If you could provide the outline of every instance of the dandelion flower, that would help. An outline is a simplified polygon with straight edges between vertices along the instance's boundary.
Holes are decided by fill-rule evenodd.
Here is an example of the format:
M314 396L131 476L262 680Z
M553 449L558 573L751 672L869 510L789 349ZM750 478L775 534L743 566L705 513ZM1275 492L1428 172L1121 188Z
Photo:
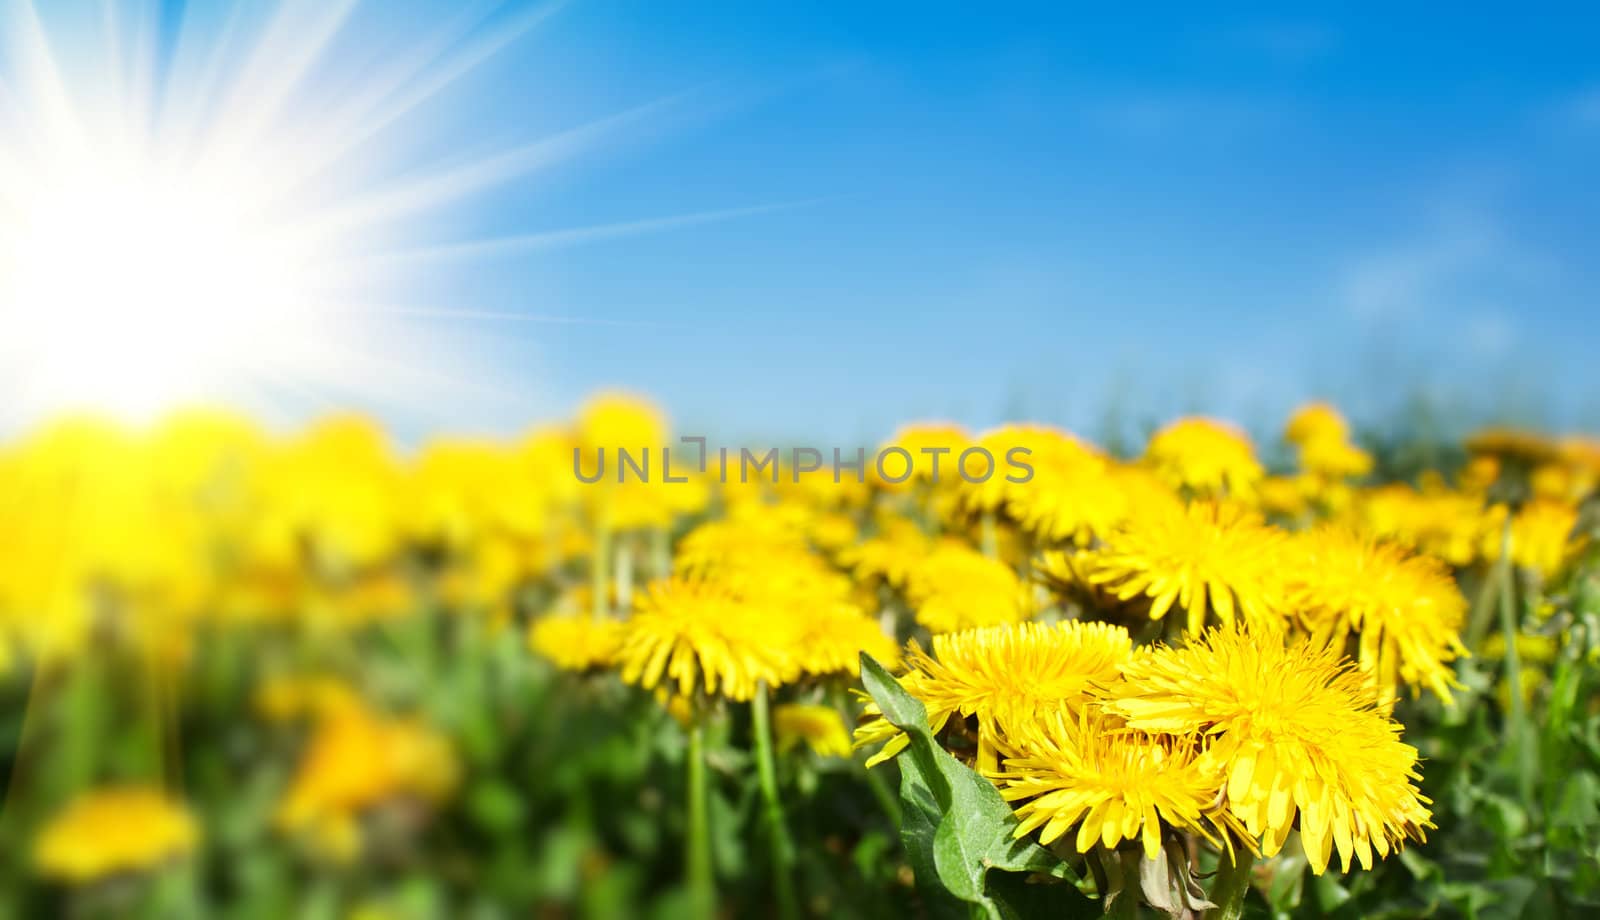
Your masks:
M661 409L644 397L621 391L609 391L596 394L583 405L578 414L577 431L579 441L590 450L604 449L608 451L625 450L635 455L648 448L654 452L666 444L668 423Z
M922 563L933 549L934 542L913 523L902 518L889 518L877 534L852 547L841 550L838 557L840 564L852 570L855 580L865 583L875 583L880 580L893 588L903 588L915 568Z
M1583 547L1584 539L1572 536L1579 519L1578 507L1566 502L1539 497L1527 503L1511 518L1511 557L1516 564L1547 578ZM1498 531L1492 549L1485 556L1499 557Z
M1287 588L1294 607L1308 629L1320 640L1341 645L1350 634L1359 636L1357 661L1362 674L1385 705L1392 705L1398 682L1429 689L1449 703L1456 682L1448 664L1466 651L1458 638L1467 607L1451 574L1441 562L1331 524L1297 536L1294 562L1287 566Z
M1303 639L1286 646L1280 636L1219 628L1181 648L1161 648L1137 656L1124 667L1125 679L1111 690L1106 708L1126 719L1129 727L1140 731L1208 739L1202 759L1215 763L1224 776L1225 806L1267 857L1278 853L1297 818L1305 851L1315 874L1324 872L1335 847L1346 872L1353 858L1370 869L1374 850L1380 858L1432 827L1428 800L1418 791L1418 752L1400 740L1400 726L1379 709L1363 680L1334 650Z
M1087 545L1097 536L1102 536L1129 513L1131 503L1115 461L1096 448L1064 433L1040 443L1029 461L1035 470L1032 477L1026 484L1012 484L1007 509L1022 527L1045 541Z
M1300 445L1321 441L1345 441L1349 434L1349 424L1334 406L1325 402L1309 402L1296 409L1287 423L1284 436L1291 443Z
M433 804L443 800L456 786L460 769L448 739L416 719L392 719L359 706L324 719L316 728L306 752L275 816L279 826L293 833L305 833L332 856L349 859L359 847L358 819L374 807L393 802Z
M651 583L635 600L635 612L625 623L626 631L617 658L624 682L654 690L664 679L682 696L693 696L697 690L739 701L749 701L762 681L774 686L792 678L798 670L787 642L788 624L769 621L741 600L726 586L710 579L676 577Z
M804 742L818 757L831 757L850 758L852 751L851 739L837 710L828 705L792 703L777 705L773 711L773 727L779 750L786 751Z
M373 422L360 416L335 416L318 421L296 440L272 455L262 475L266 513L258 523L257 550L265 562L286 560L297 565L304 549L309 549L315 562L325 570L343 573L367 568L391 557L398 547L404 526L400 511L404 480L386 434Z
M811 550L801 529L753 522L718 522L697 527L682 543L676 567L689 578L710 582L743 612L744 618L761 624L762 643L780 651L789 664L806 674L859 673L859 654L865 650L883 662L897 658L895 644L855 600L856 590L850 579L827 564L821 556Z
M1083 854L1097 843L1110 850L1123 841L1139 841L1148 860L1160 853L1163 827L1194 832L1216 843L1220 840L1208 827L1228 823L1228 817L1214 806L1221 780L1215 765L1198 756L1194 739L1129 732L1087 709L1076 717L1058 709L1024 725L1005 745L1007 755L1002 769L992 775L1006 801L1023 803L1014 807L1019 823L1013 833L1018 839L1038 830L1040 842L1048 845L1076 827L1074 847Z
M1294 413L1286 427L1285 439L1296 446L1301 470L1323 480L1337 480L1365 475L1373 468L1373 459L1370 454L1349 442L1349 426L1341 414L1328 403L1314 402L1303 406Z
M1163 619L1174 606L1187 613L1187 631L1198 634L1211 610L1223 624L1232 624L1238 615L1253 626L1266 627L1280 623L1284 607L1281 567L1286 536L1243 505L1203 500L1186 505L1176 500L1149 503L1107 537L1107 546L1088 555L1089 582L1103 586L1124 602L1139 596L1150 598L1150 619Z
M1199 495L1229 495L1236 498L1249 498L1256 484L1265 474L1248 437L1232 425L1213 419L1193 417L1176 420L1151 437L1144 456L1145 462L1173 487L1187 489Z
M685 575L704 576L735 567L748 567L751 557L767 558L776 555L796 555L808 552L804 532L780 522L776 515L767 513L772 506L761 506L759 514L743 514L736 520L723 520L704 523L694 528L679 541L674 553L673 564L675 571Z
M587 613L548 615L537 620L530 629L529 640L531 648L563 670L582 671L610 665L620 649L625 628L623 622L607 618L597 618Z
M1353 518L1364 532L1394 540L1458 566L1467 566L1479 558L1485 532L1495 533L1497 554L1499 529L1490 526L1481 496L1470 491L1453 491L1437 483L1423 491L1402 482L1362 491L1353 509Z
M975 446L983 448L996 460L997 468L993 473L977 482L962 480L957 484L961 507L970 512L993 513L1003 511L1012 498L1023 493L1022 484L1013 482L1007 477L1017 473L1007 473L1013 450L1020 450L1014 457L1031 465L1046 454L1063 449L1066 442L1071 442L1070 450L1078 445L1071 435L1057 429L1038 424L1007 424L986 432L979 437ZM971 474L976 476L978 470L972 469Z
M935 634L1023 620L1032 612L1030 588L1020 581L1011 567L1000 561L987 557L958 541L945 541L913 570L907 583L906 594L919 623Z
M924 422L905 425L897 430L888 442L880 446L876 461L868 460L868 481L891 491L903 491L915 483L934 483L937 464L937 482L949 484L959 478L955 466L961 453L972 443L971 435L961 426L945 422ZM883 472L898 477L903 471L906 475L897 482L884 479ZM892 452L893 459L884 458L884 452Z
M1358 447L1343 441L1314 441L1298 446L1299 466L1307 472L1326 479L1337 480L1364 476L1372 470L1374 463L1372 455Z
M321 719L354 709L360 705L359 695L350 684L338 678L322 675L288 675L269 678L256 690L255 703L259 712L269 721L282 723L304 718Z
M1593 491L1600 478L1600 469L1564 460L1543 464L1530 473L1529 487L1536 498L1572 503L1580 502Z
M1299 517L1309 511L1311 499L1316 495L1316 484L1301 476L1268 476L1257 485L1257 501L1264 511L1292 518Z
M1548 664L1554 661L1558 652L1558 644L1556 639L1540 634L1519 632L1516 636L1516 647L1522 663ZM1486 637L1479 652L1487 660L1501 660L1506 656L1507 644L1503 632L1495 632Z
M835 558L848 547L855 545L859 537L859 529L854 519L846 514L838 512L819 513L809 521L806 531L813 545L831 557Z
M1515 464L1532 466L1561 457L1561 445L1551 438L1539 432L1503 427L1490 427L1477 431L1466 440L1466 448L1473 454L1493 457Z
M798 620L792 641L792 652L802 671L811 675L845 674L858 676L860 669L860 653L865 652L887 667L892 667L899 661L899 650L893 638L885 634L877 619L867 614L856 604L841 601L819 604L795 615Z
M1457 473L1456 478L1457 487L1463 492L1481 498L1499 480L1502 470L1502 463L1496 456L1480 454L1470 457ZM1438 473L1430 470L1423 473L1424 476L1436 477Z
M1521 702L1524 712L1531 708L1539 691L1547 681L1546 675L1539 667L1522 667L1518 672L1518 685L1521 689ZM1511 682L1502 676L1495 684L1495 698L1503 712L1509 713L1512 708Z
M1065 707L1074 712L1096 696L1100 684L1116 679L1121 665L1132 655L1131 640L1122 627L1101 623L1066 621L1051 625L1019 623L933 636L931 656L913 643L908 654L909 674L901 681L908 693L924 702L933 731L941 731L952 717L975 717L978 729L978 761L980 769L996 768L996 741L1002 734L1032 721L1041 713ZM883 741L884 748L867 762L871 765L892 758L909 743L902 733L882 718L875 704L867 705L867 720L857 731L857 743L864 746Z
M78 885L125 873L150 870L193 851L199 837L198 825L186 809L157 789L134 786L95 789L78 796L45 824L35 842L35 864L40 874Z

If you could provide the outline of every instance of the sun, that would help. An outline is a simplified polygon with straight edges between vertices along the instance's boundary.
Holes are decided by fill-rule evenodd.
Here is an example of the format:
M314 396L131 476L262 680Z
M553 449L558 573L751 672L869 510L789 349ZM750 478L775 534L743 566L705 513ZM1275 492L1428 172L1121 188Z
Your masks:
M483 323L614 323L542 308L541 291L496 289L509 311L459 301L457 290L482 289L486 263L554 245L583 243L760 213L760 208L714 210L595 226L528 229L538 216L506 213L492 192L577 158L683 106L678 93L571 126L538 129L487 151L463 131L460 110L495 116L472 72L557 12L562 3L438 5L438 17L397 24L390 4L376 0L280 0L200 6L116 0L87 5L0 0L0 394L0 432L77 409L144 422L182 404L219 403L284 421L331 407L358 407L417 420L458 418L463 411L524 411L540 389L538 343L519 333L515 392L482 353ZM473 228L493 225L503 236L476 236Z
M318 312L329 307L327 277L309 232L275 209L264 193L275 187L260 163L228 163L176 157L149 143L93 145L86 151L59 150L51 161L39 163L29 183L13 193L0 239L0 317L11 351L26 369L26 398L55 407L90 408L139 419L225 387L230 376L314 334Z

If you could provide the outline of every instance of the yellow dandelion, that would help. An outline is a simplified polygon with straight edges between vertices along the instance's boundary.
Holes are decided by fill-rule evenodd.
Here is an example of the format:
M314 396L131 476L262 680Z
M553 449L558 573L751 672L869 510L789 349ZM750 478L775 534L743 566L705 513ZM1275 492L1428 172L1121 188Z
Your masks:
M1561 457L1561 446L1557 441L1542 433L1520 429L1501 427L1490 427L1478 431L1467 439L1466 444L1468 451L1475 455L1491 456L1506 462L1532 466Z
M1225 625L1239 617L1258 628L1280 624L1284 609L1281 564L1287 535L1262 521L1257 513L1237 503L1202 500L1187 504L1174 500L1149 503L1107 537L1107 546L1087 556L1089 582L1104 587L1123 601L1145 596L1150 602L1149 617L1160 620L1174 607L1187 613L1187 631L1198 634L1211 611Z
M835 558L848 547L855 545L859 537L859 528L855 520L847 514L831 512L818 514L811 519L806 529L807 535L815 547Z
M1341 441L1313 441L1299 446L1298 455L1300 468L1322 478L1338 480L1364 476L1373 469L1374 461L1372 455L1357 446Z
M913 523L901 518L888 518L877 534L852 547L841 550L838 557L841 565L851 569L855 579L864 583L875 583L880 580L893 588L903 588L914 569L922 563L933 549L934 541L928 537Z
M712 582L750 618L763 624L766 644L780 650L789 663L805 674L859 673L859 654L865 650L883 662L896 659L896 645L856 601L857 592L851 581L809 548L802 529L745 521L703 524L682 541L676 567L689 578Z
M1023 620L1032 613L1031 590L1020 581L1010 566L982 554L960 542L951 540L943 542L924 560L913 569L907 583L906 595L915 612L916 621L935 634Z
M1561 502L1579 502L1594 488L1594 478L1591 472L1563 463L1554 462L1541 465L1530 474L1529 487L1534 497Z
M1424 491L1403 483L1396 483L1361 491L1350 515L1363 531L1393 540L1441 559L1455 566L1467 566L1479 558L1485 533L1492 532L1498 537L1499 527L1487 518L1481 495L1468 491L1453 491L1436 483Z
M996 742L1005 733L1030 722L1040 713L1064 707L1075 711L1097 695L1100 684L1117 678L1120 666L1132 655L1131 639L1122 627L1101 623L1066 621L1051 625L1019 623L933 636L931 656L913 642L908 655L909 672L901 681L908 693L925 703L931 728L938 733L952 717L976 719L978 734L977 760L981 771L996 769ZM884 747L868 761L869 766L893 758L909 741L869 702L865 721L856 733L860 747L884 741Z
M1581 489L1584 494L1593 490L1600 481L1600 438L1577 435L1563 437L1559 444L1561 459L1572 473L1571 488ZM1565 497L1582 497L1569 494Z
M1120 468L1112 458L1090 445L1063 433L1052 440L1042 441L1029 461L1035 472L1027 483L1011 485L1007 509L1023 528L1043 540L1051 542L1069 542L1082 546L1103 535L1129 513L1131 503Z
M622 392L604 392L588 400L578 414L575 447L580 468L590 475L604 467L600 480L583 488L580 494L597 524L603 531L628 531L668 526L676 515L701 509L710 499L709 483L700 475L689 475L686 482L666 482L663 476L663 448L668 445L669 422L659 408L644 398ZM695 471L687 456L674 466L674 477Z
M1511 558L1518 565L1547 578L1558 570L1586 543L1585 537L1573 535L1579 519L1579 509L1569 502L1537 497L1518 510L1511 520ZM1494 558L1500 555L1497 530L1492 548L1486 547L1485 555Z
M620 449L636 456L647 447L653 454L667 444L668 421L660 408L644 397L621 391L595 393L579 410L577 424L578 439L589 453L602 447L609 453Z
M1521 661L1525 663L1548 664L1554 661L1559 649L1557 640L1552 637L1539 634L1518 633L1516 637L1516 645ZM1500 660L1505 657L1507 645L1503 632L1495 632L1485 638L1479 653L1485 658L1491 660Z
M837 710L828 705L791 703L776 706L773 711L773 727L779 751L787 751L804 742L818 757L831 757L850 758L852 751L851 738Z
M34 843L35 866L42 875L74 884L89 883L120 874L150 870L192 852L199 838L199 828L187 809L157 789L140 786L98 788L79 795L45 824Z
M931 483L935 477L934 468L937 463L939 482L947 484L959 480L956 464L963 451L971 445L971 435L961 426L946 422L925 422L905 425L896 431L889 441L881 445L877 454L868 458L867 478L870 483L894 491L904 490L917 483Z
M573 450L581 444L577 431L564 426L540 426L526 433L512 451L516 472L512 481L519 485L493 509L500 523L517 534L527 537L537 537L546 532L551 517L578 507L584 484L572 474Z
M529 640L532 649L563 670L580 671L609 666L614 660L620 648L625 629L622 621L606 618L597 618L587 613L546 615L535 622L530 629Z
M1501 462L1496 456L1480 455L1471 456L1457 473L1457 485L1461 491L1480 497L1495 484L1501 475ZM1437 475L1431 470L1424 475L1432 474Z
M885 633L878 620L866 613L857 604L841 601L831 601L807 606L793 615L796 620L791 641L792 653L802 672L812 675L845 674L854 676L860 673L860 653L865 652L887 667L894 667L899 661L899 649L894 639Z
M1304 624L1320 641L1342 645L1350 634L1359 636L1357 661L1361 672L1384 705L1392 705L1399 681L1415 688L1426 687L1449 703L1452 687L1457 685L1448 663L1467 652L1458 638L1466 613L1466 603L1448 569L1436 559L1409 554L1404 548L1377 540L1341 526L1329 525L1297 536L1293 562L1285 567L1288 593Z
M1015 483L1010 479L1026 475L1011 464L1016 461L1032 466L1047 454L1057 450L1071 450L1078 446L1072 436L1060 430L1037 424L1007 424L986 432L979 437L975 446L984 448L995 460L996 468L993 474L985 478L978 477L978 460L974 459L969 474L981 481L970 482L963 478L957 484L961 508L974 513L995 513L1004 510L1009 500L1022 493L1027 484ZM1065 442L1071 442L1070 446L1063 447Z
M1192 417L1177 420L1159 431L1151 438L1144 455L1145 462L1173 487L1187 489L1202 495L1229 495L1236 498L1249 498L1265 472L1255 455L1251 442L1243 432L1230 424L1209 418Z
M1040 842L1048 845L1076 827L1074 847L1085 854L1097 843L1109 851L1125 840L1140 842L1148 860L1160 853L1163 828L1194 832L1216 843L1222 842L1209 828L1227 824L1227 815L1215 807L1222 778L1214 765L1199 757L1194 739L1129 732L1087 708L1077 716L1058 710L1027 723L1007 740L1004 767L992 775L1006 801L1023 803L1014 807L1019 823L1013 833L1018 839L1038 830Z
M439 803L456 787L460 768L448 739L416 719L393 719L359 706L326 718L316 727L304 756L275 816L280 827L292 833L307 835L332 855L348 859L360 848L358 818L371 809L387 802L412 802L427 805Z
M403 523L400 512L403 477L386 434L371 420L356 416L337 416L319 420L297 439L275 453L265 467L263 481L265 513L258 522L257 550L266 560L298 564L306 549L322 570L343 573L373 566L392 556L399 544Z
M1349 425L1341 413L1328 402L1309 402L1296 409L1287 423L1284 436L1288 442L1299 445L1321 441L1345 441L1349 435Z
M324 675L286 675L269 678L256 690L255 703L258 710L267 720L274 722L286 722L303 718L323 719L360 706L360 697L354 688L344 680Z
M407 472L407 483L399 494L402 525L410 539L419 544L442 551L461 552L475 541L492 519L492 507L506 500L507 484L514 480L515 462L513 456L490 441L441 439L427 443Z
M617 658L624 682L654 690L665 678L680 696L693 696L698 690L740 701L749 701L762 681L773 687L793 678L798 670L785 635L788 623L770 621L738 598L727 586L708 579L675 577L651 583L636 599Z
M1545 673L1538 667L1524 667L1518 671L1518 684L1521 689L1521 704L1524 712L1531 708L1539 691L1547 681ZM1502 676L1495 684L1495 698L1503 712L1510 713L1512 706L1511 683Z
M804 533L795 527L788 526L775 514L767 513L772 506L760 506L758 514L741 514L738 519L706 522L694 528L679 541L674 553L673 564L675 571L685 575L704 576L723 569L745 565L751 556L767 557L779 554L803 554L808 550Z
M1161 648L1139 655L1124 667L1125 679L1112 689L1106 707L1138 731L1208 739L1203 757L1223 773L1226 807L1267 857L1277 854L1297 821L1313 872L1324 873L1334 847L1346 872L1353 858L1370 869L1374 850L1380 858L1432 827L1428 800L1418 791L1418 752L1400 740L1400 726L1379 709L1363 680L1335 650L1303 639L1286 646L1280 636L1256 634L1240 629L1218 629L1181 648Z
M1298 476L1268 476L1259 483L1257 489L1257 500L1261 508L1266 512L1292 518L1297 518L1307 513L1317 492L1316 485L1309 477Z

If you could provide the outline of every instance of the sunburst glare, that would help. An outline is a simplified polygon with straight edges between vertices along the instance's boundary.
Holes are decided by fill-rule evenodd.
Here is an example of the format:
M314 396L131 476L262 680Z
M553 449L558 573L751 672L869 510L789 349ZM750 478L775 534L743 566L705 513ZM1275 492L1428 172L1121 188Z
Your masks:
M446 271L466 271L461 258L499 257L511 251L666 229L743 212L680 215L594 227L513 226L509 238L440 236L463 224L439 218L475 195L578 156L682 102L675 96L488 151L427 150L420 140L437 128L439 97L554 11L555 4L518 11L480 3L427 30L351 28L361 4L296 1L236 6L219 19L157 1L43 6L14 0L0 6L6 46L0 54L0 291L0 376L11 396L0 423L14 425L67 409L90 409L142 421L182 403L223 401L273 415L342 401L419 412L469 393L503 399L454 344L476 323L520 320L605 323L603 318L552 316L533 301L525 314L428 304L404 273L435 253Z

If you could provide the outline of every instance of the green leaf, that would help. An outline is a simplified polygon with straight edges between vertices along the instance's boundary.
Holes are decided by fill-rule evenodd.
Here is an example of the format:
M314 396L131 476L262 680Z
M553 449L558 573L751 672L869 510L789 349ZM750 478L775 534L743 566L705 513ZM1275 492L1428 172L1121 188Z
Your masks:
M930 730L924 706L904 689L876 660L862 653L862 681L887 720L907 734L909 744L898 757L901 771L902 839L918 883L932 902L952 898L976 909L980 915L995 918L1018 915L1005 898L988 890L988 872L992 869L1073 879L1076 875L1061 858L1030 840L1013 837L1017 819L994 785L941 749ZM1089 902L1072 887L1054 886L1062 904Z

